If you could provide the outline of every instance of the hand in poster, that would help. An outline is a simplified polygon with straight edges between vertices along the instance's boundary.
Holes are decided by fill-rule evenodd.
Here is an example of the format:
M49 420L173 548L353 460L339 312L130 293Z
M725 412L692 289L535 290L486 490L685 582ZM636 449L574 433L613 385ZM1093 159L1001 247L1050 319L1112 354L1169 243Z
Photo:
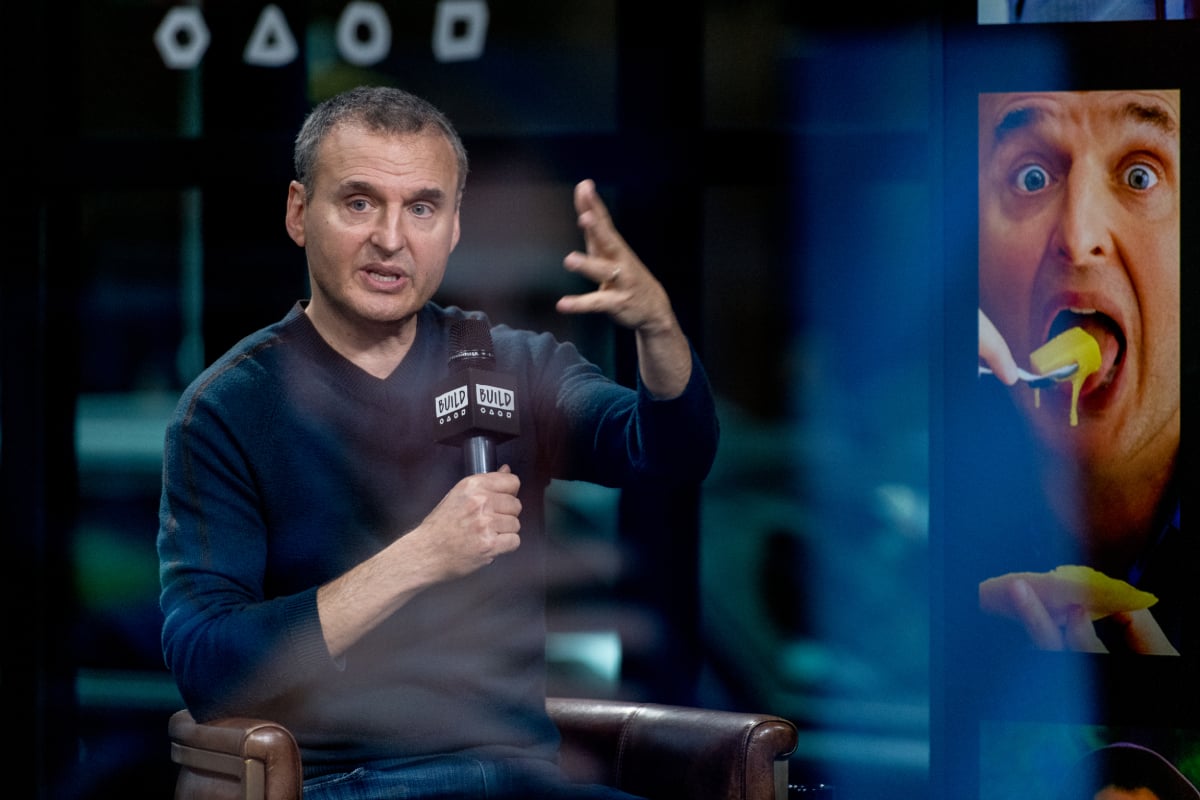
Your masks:
M980 363L989 367L997 378L1007 385L1012 385L1018 381L1018 367L1005 340L991 321L980 308L979 313L979 355Z
M1073 605L1057 620L1027 580L1018 579L1011 582L1006 588L1008 606L1006 615L1015 618L1024 628L1034 646L1042 650L1102 653L1109 651L1096 632L1090 611L1082 605ZM1107 617L1115 623L1129 652L1148 655L1179 655L1148 609L1130 611L1119 611Z

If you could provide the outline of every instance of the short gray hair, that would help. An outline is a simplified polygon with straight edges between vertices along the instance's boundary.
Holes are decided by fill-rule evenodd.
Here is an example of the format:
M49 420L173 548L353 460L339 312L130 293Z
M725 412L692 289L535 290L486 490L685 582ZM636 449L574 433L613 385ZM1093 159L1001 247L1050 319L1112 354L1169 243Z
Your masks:
M461 198L468 171L467 153L457 132L448 118L428 101L398 88L378 86L361 86L336 95L318 104L305 120L296 138L293 157L296 178L305 188L306 193L311 193L313 175L320 145L331 131L343 124L361 125L371 132L389 134L415 134L431 129L444 136L453 149L457 163L457 197Z

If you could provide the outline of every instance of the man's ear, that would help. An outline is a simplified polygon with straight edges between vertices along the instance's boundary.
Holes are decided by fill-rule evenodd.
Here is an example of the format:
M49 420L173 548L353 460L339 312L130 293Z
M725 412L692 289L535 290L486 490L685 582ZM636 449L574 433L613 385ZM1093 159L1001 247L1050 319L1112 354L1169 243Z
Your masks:
M305 247L305 224L304 213L306 206L306 191L303 185L294 180L289 184L285 225L289 235L296 244L301 247Z

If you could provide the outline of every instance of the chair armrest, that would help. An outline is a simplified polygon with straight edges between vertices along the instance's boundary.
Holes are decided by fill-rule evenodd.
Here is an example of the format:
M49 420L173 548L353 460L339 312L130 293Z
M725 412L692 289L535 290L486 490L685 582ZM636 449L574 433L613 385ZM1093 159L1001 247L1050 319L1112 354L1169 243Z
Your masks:
M174 797L179 800L300 800L303 780L299 750L291 733L277 723L247 718L229 718L198 724L186 709L170 717L168 731L171 742L171 759L181 767Z
M550 698L546 707L563 736L562 767L572 778L609 785L656 800L681 799L769 800L787 797L788 757L797 746L797 730L792 723L777 716L608 700Z

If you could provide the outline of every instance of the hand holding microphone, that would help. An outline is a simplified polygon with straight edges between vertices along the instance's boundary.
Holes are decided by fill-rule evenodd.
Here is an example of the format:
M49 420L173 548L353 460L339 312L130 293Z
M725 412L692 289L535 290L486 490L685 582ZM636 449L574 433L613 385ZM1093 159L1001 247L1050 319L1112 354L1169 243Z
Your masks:
M406 538L418 537L423 547L428 548L428 563L437 564L441 580L461 577L490 564L498 557L516 550L520 545L520 514L522 507L519 497L520 479L505 466L491 473L470 475L461 479L430 513L419 528ZM421 535L416 531L424 531L431 535Z

